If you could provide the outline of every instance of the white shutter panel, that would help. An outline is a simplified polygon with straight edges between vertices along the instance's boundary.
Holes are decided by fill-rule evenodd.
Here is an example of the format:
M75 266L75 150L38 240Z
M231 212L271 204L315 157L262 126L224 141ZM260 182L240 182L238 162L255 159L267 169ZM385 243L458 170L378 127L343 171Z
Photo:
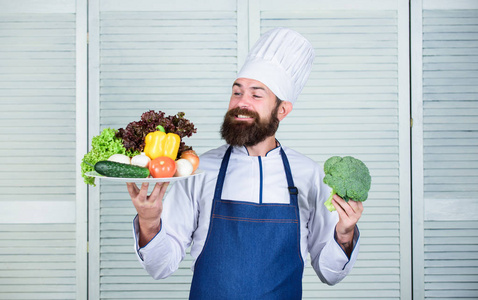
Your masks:
M335 4L330 1L272 1L261 0L252 6L253 14L250 22L252 30L256 27L262 33L272 28L280 26L289 27L301 33L312 42L316 51L316 57L310 78L289 116L280 125L278 138L283 145L288 145L321 163L333 155L351 155L361 159L370 167L372 178L372 188L359 226L361 233L361 250L354 270L344 281L333 287L322 284L309 264L305 271L303 299L369 299L373 297L384 299L406 299L410 291L410 262L408 258L410 249L409 216L401 213L409 203L408 185L409 105L408 84L408 3L393 1L343 1ZM260 36L258 31L251 36Z
M86 199L79 199L76 168L77 147L76 123L77 29L77 4L73 1L0 1L0 179L0 299L83 299L87 287L77 283L86 279L86 267L79 267L79 263L86 263L86 228L77 227L77 202L86 203ZM84 4L86 13L86 2L78 1L78 5Z
M478 201L475 196L478 190L478 11L478 3L471 1L452 2L444 1L423 1L422 7L417 6L414 11L421 22L415 28L422 36L422 43L420 60L415 64L420 68L415 71L413 81L419 86L421 93L413 97L414 118L421 121L414 130L416 138L414 144L415 161L414 206L417 213L414 234L417 238L414 247L415 284L416 288L414 296L425 299L440 299L449 298L472 299L478 298L478 217Z
M90 103L98 102L98 128L95 135L105 127L124 128L129 122L139 120L142 113L150 110L163 111L169 116L183 111L199 131L185 142L200 154L221 144L219 130L229 100L231 86L236 74L238 53L236 1L211 1L207 4L194 1L172 3L168 1L145 1L135 2L133 7L130 1L101 1L98 6L98 24L90 23L90 45L99 56L90 55L90 59L98 62L98 80L89 86L97 84L97 95L90 96ZM177 271L167 279L155 281L140 266L133 251L132 220L136 213L124 184L113 184L102 182L99 190L99 217L97 225L92 224L93 231L99 231L99 236L95 240L96 246L91 242L94 260L92 268L99 267L98 274L94 274L90 282L90 297L96 299L188 299L191 277L191 259L188 254Z

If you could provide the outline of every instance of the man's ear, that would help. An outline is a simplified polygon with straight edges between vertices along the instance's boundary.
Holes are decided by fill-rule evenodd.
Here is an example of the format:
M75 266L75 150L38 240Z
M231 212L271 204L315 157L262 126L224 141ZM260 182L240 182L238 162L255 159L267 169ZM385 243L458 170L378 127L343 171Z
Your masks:
M292 110L293 106L291 102L287 101L282 101L279 108L278 113L278 117L279 121L282 121Z

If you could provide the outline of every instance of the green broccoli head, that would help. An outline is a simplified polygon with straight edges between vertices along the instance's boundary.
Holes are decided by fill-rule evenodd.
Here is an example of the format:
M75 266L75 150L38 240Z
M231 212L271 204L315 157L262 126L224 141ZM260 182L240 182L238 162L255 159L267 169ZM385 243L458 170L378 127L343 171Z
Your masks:
M324 173L325 171L324 183L331 187L333 190L325 205L330 211L335 210L331 202L333 194L337 194L346 201L351 200L364 202L368 197L368 193L371 186L371 178L368 167L360 160L350 156L341 157L337 156L332 156L324 164Z

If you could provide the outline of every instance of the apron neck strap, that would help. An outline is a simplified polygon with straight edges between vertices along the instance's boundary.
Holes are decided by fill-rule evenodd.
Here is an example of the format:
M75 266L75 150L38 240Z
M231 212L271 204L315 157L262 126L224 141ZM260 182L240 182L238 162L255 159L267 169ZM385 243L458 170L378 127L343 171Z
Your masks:
M281 146L280 150L287 180L289 193L290 195L291 203L297 204L298 202L297 196L298 194L298 190L296 186L295 188L294 182L292 176L290 165L286 154L282 147Z
M224 181L228 164L231 154L232 150L232 146L229 146L224 155L221 165L216 184L214 199L221 199L222 192L223 186Z
M287 180L290 197L291 204L297 205L298 201L297 197L298 193L298 189L295 187L291 172L290 165L285 152L281 146L280 152L282 159ZM224 181L226 173L227 168L233 147L229 146L225 153L221 163L221 165L216 184L215 192L214 197L216 199L221 199Z

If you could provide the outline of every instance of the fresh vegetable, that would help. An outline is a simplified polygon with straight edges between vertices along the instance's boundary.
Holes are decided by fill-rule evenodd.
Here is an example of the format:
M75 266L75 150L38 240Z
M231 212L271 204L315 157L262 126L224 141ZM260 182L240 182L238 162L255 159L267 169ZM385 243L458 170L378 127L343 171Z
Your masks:
M196 171L199 165L199 157L194 150L186 150L188 151L184 151L179 158L186 159L191 162L192 166L193 166L193 170L192 172Z
M332 203L332 198L334 194L336 194L348 202L349 199L362 202L366 200L371 186L371 178L368 167L360 160L350 156L341 157L337 156L332 156L324 164L325 177L322 181L332 188L331 194L327 201L324 204L330 212L336 210Z
M142 152L140 155L135 155L137 156L132 157L131 162L132 165L134 165L147 168L149 167L149 162L150 164L151 159Z
M149 165L149 170L152 177L157 178L164 178L173 177L176 171L176 164L174 160L168 157L164 156L160 156L152 160L151 161Z
M188 176L192 174L193 172L193 166L189 160L185 159L179 159L175 162L176 164L176 171L174 175L176 177Z
M131 162L131 158L129 156L122 154L114 154L108 158L108 161L112 161L125 164L130 164Z
M102 175L110 177L135 178L147 178L150 173L148 169L141 167L128 164L125 164L112 161L100 161L95 164L94 168L96 172Z
M194 124L184 117L186 113L180 112L176 115L166 117L164 112L156 112L153 110L143 113L140 120L128 124L124 129L120 128L116 136L122 139L124 147L130 151L144 152L145 138L149 133L157 130L157 126L160 125L164 128L166 133L174 133L180 136L182 140L185 137L191 137L196 131ZM182 152L192 148L188 146L181 140L178 152L178 158Z
M161 156L166 156L174 160L176 159L180 144L180 139L179 135L172 133L165 133L164 128L160 125L158 125L158 130L150 133L145 137L145 143L144 152L149 158L154 159Z
M135 152L130 151L125 148L121 139L115 136L117 132L115 129L105 128L99 135L92 138L91 145L91 150L85 154L82 160L81 167L82 175L86 184L95 185L95 178L87 176L85 173L94 170L94 165L99 161L106 160L114 154L124 154L130 156L134 156Z

